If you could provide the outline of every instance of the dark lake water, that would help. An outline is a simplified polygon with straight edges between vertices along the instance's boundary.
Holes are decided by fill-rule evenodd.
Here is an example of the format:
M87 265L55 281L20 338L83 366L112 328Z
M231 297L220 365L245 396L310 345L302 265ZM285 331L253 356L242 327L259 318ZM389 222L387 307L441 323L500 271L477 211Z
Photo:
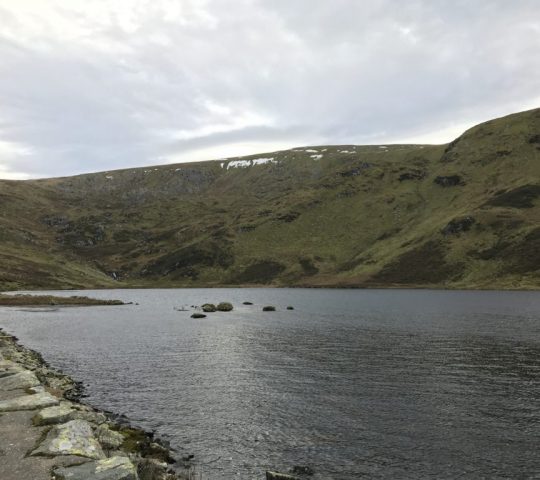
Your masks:
M15 308L0 308L0 325L43 354L45 359L86 384L87 403L128 416L136 425L155 430L183 454L193 453L205 479L263 479L266 468L286 471L294 465L309 465L316 472L313 479L540 478L540 292L477 292L280 289L89 290L83 294L103 298L116 298L140 304L117 307L64 308L47 313ZM174 311L174 307L230 300L235 306L234 312L209 314L207 319L192 320L189 312ZM276 305L277 312L261 312L262 305ZM253 301L255 306L243 306L242 301Z

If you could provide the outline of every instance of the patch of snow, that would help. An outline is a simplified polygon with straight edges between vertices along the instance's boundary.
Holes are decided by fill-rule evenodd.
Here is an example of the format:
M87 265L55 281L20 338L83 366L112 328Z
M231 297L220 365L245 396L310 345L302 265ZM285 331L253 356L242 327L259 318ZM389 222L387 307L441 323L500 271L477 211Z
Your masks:
M306 149L305 152L308 153L318 153L318 150L312 149Z
M314 155L309 156L315 160L319 160L322 159L323 155L321 154L317 154L315 155Z
M221 162L220 165L221 168L224 168L225 163L223 162Z
M231 168L245 168L250 166L252 161L248 160L236 160L234 161L230 161L227 165L227 170Z
M262 158L253 159L253 165L260 165L264 164L271 163L277 164L278 162L272 157L266 158L262 157Z
M106 179L109 179L110 180L114 178L112 175L106 175Z
M349 154L353 154L356 152L347 150L343 150L338 153Z
M382 145L378 147L381 149L386 149L389 147Z

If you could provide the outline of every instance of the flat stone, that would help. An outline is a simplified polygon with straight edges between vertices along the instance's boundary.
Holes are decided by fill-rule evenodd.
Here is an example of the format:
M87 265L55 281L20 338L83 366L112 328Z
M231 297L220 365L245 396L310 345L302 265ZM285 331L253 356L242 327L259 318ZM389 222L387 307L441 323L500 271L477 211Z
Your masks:
M127 457L115 456L106 459L90 462L77 466L57 468L54 472L56 479L61 480L138 480L136 469L132 462Z
M0 417L0 480L51 480L51 470L54 466L58 467L84 463L86 461L93 461L87 458L72 456L47 457L39 456L26 456L27 452L34 448L42 436L45 428L32 426L31 418L35 412L29 411L4 412Z
M104 452L94 436L90 423L83 420L73 420L66 423L54 426L48 433L46 438L37 449L35 449L30 455L43 455L47 456L66 455L75 455L95 459L100 459L105 458Z
M50 425L54 424L63 423L74 419L73 416L76 410L70 406L66 404L62 404L55 406L49 407L39 411L33 418L34 425Z
M6 400L0 401L0 412L27 410L33 410L56 405L59 403L59 399L47 393L37 393L39 394L26 395Z
M0 361L0 378L2 378L8 376L25 371L25 369L19 365L14 362L7 360L2 360L4 361Z
M40 383L36 376L32 371L25 370L18 373L0 378L0 390L8 390L25 389L39 385Z
M96 429L95 434L103 448L110 450L119 448L123 443L125 439L123 435L117 431L111 430L107 424L102 424Z

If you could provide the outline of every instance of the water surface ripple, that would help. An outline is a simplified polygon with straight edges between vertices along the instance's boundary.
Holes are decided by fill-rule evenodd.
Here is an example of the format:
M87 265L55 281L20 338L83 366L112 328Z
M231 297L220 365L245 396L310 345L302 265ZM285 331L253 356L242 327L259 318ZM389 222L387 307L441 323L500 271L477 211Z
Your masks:
M46 360L86 383L89 404L124 414L140 426L155 430L183 454L193 452L206 479L263 479L266 468L286 471L294 465L310 465L315 471L314 479L406 478L537 478L540 474L540 293L531 292L476 292L279 289L175 289L169 290L110 290L83 292L98 298L118 298L140 304L120 307L65 308L49 312L10 308L0 308L0 325L18 336L24 344L43 353ZM203 320L191 320L189 312L174 311L174 307L224 300L234 302L235 312L211 314ZM260 308L266 304L276 305L278 312L263 313ZM240 305L247 300L256 303L252 306ZM286 305L295 305L295 311L285 310Z

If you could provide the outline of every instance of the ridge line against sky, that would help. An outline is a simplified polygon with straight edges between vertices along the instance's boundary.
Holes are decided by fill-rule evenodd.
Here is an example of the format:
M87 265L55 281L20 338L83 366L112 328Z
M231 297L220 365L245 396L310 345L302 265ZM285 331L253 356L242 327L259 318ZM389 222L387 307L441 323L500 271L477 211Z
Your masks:
M472 125L500 116L540 106L540 9L537 0L486 0L446 2L442 0L332 0L272 0L115 0L0 0L0 178L36 178L246 155L310 145L339 144L448 143Z

